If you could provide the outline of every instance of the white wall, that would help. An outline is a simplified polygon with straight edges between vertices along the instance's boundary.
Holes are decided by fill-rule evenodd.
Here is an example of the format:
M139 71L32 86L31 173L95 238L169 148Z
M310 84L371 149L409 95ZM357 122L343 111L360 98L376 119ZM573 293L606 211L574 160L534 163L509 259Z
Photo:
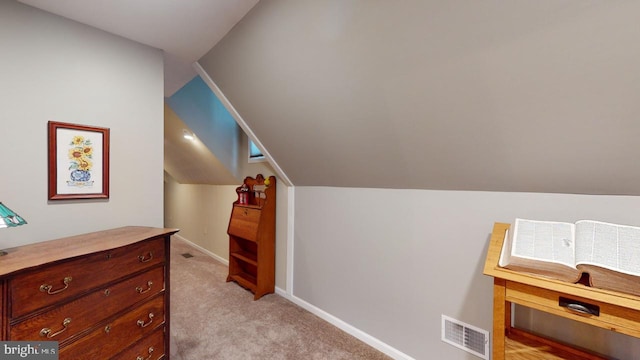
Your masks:
M221 259L228 261L228 236L226 232L232 207L232 203L236 200L235 185L205 185L179 184L169 176L165 176L165 226L170 227L181 228L179 236L209 251Z
M440 341L440 318L442 313L490 331L492 323L492 279L482 274L489 237L494 222L512 222L515 217L568 221L591 219L639 225L640 197L523 193L415 190L390 190L355 188L295 187L294 296L332 315L414 359L470 359L474 357ZM618 358L632 358L632 353L640 351L640 341L591 330L582 333L582 339L570 334L574 341L587 340L586 346L593 346ZM554 321L546 320L546 325L537 329L553 328Z
M29 225L11 229L2 229L0 233L0 248L9 247L104 229L128 225L163 226L162 164L163 160L163 65L160 51L12 1L0 1L0 80L0 145L3 150L0 173L0 200L24 217ZM110 200L47 201L47 124L49 120L110 128L111 141L110 152Z

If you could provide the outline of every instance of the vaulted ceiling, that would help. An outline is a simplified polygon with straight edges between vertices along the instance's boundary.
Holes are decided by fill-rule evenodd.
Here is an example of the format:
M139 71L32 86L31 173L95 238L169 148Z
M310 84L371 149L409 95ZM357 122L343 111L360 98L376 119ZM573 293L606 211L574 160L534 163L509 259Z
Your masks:
M262 1L199 62L269 150L293 184L355 187L604 194L640 194L640 168L637 164L640 134L640 50L639 1L580 0L554 1L453 0L363 1Z
M169 51L168 46L152 42L165 26L178 28L207 21L211 3L241 3L242 9L228 12L230 25L211 41L211 51L201 49L182 61L197 60L295 185L425 189L548 192L591 194L640 194L640 167L636 166L640 133L640 87L639 2L587 0L547 1L521 1L411 0L399 2L274 0L270 1L145 1L139 9L126 0L104 2L81 0L21 0L26 3ZM167 34L158 37L186 44L210 33L206 31L197 36L192 31L173 37ZM138 39L122 32L132 23L141 24L151 38ZM165 15L162 25L148 23L146 16ZM105 17L111 4L118 10Z

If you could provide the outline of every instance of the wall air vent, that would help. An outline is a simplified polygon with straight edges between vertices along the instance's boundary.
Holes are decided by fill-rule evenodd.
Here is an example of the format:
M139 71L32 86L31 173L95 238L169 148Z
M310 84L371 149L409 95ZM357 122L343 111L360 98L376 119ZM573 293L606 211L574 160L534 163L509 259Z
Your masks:
M489 337L489 332L485 330L475 327L444 315L442 315L442 341L450 344L479 357L486 360L490 360Z

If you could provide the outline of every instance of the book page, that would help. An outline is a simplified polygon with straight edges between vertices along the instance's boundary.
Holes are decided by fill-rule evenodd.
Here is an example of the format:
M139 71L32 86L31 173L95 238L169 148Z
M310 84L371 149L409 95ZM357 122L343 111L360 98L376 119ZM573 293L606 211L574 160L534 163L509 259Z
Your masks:
M505 234L498 264L500 267L504 267L508 265L510 263L512 243L509 235L510 233L509 229L505 230Z
M588 220L584 220L576 223L576 237L577 241L576 254L576 263L585 264L595 265L631 275L640 276L640 227L628 226Z
M539 260L562 264L570 267L575 268L575 253L574 230L574 224L561 222L542 221L538 221L522 219L516 219L514 231L514 237L511 255L534 260Z

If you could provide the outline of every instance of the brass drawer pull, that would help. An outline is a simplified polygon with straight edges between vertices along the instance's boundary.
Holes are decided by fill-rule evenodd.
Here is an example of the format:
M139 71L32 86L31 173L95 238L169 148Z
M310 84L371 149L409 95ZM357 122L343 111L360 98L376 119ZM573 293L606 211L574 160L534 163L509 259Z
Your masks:
M145 320L139 320L137 321L137 325L142 328L149 326L153 321L154 315L153 313L149 313L148 316L149 320L146 324L144 321Z
M145 263L151 261L153 258L153 252L149 251L148 254L148 256L142 255L138 256L139 260L141 263Z
M68 276L63 279L63 284L66 285L62 288L57 290L52 291L53 285L46 284L42 284L40 287L40 291L42 292L46 292L50 295L58 294L59 293L65 290L69 287L70 282L72 281L72 277Z
M111 325L106 325L108 326L105 326L104 330L106 334L109 334L111 330Z
M152 355L154 351L154 349L153 347L149 347L148 352L149 356L145 358L143 358L142 356L138 356L137 355L136 360L147 360L151 359Z
M148 288L145 290L141 287L140 286L136 287L136 291L140 294L143 294L151 290L151 285L152 287L153 283L152 281L148 281L147 284Z
M67 326L71 323L71 318L65 318L63 322L63 329L60 330L54 333L51 333L52 330L49 328L43 328L40 332L40 336L49 338L50 339L62 333L67 330Z

